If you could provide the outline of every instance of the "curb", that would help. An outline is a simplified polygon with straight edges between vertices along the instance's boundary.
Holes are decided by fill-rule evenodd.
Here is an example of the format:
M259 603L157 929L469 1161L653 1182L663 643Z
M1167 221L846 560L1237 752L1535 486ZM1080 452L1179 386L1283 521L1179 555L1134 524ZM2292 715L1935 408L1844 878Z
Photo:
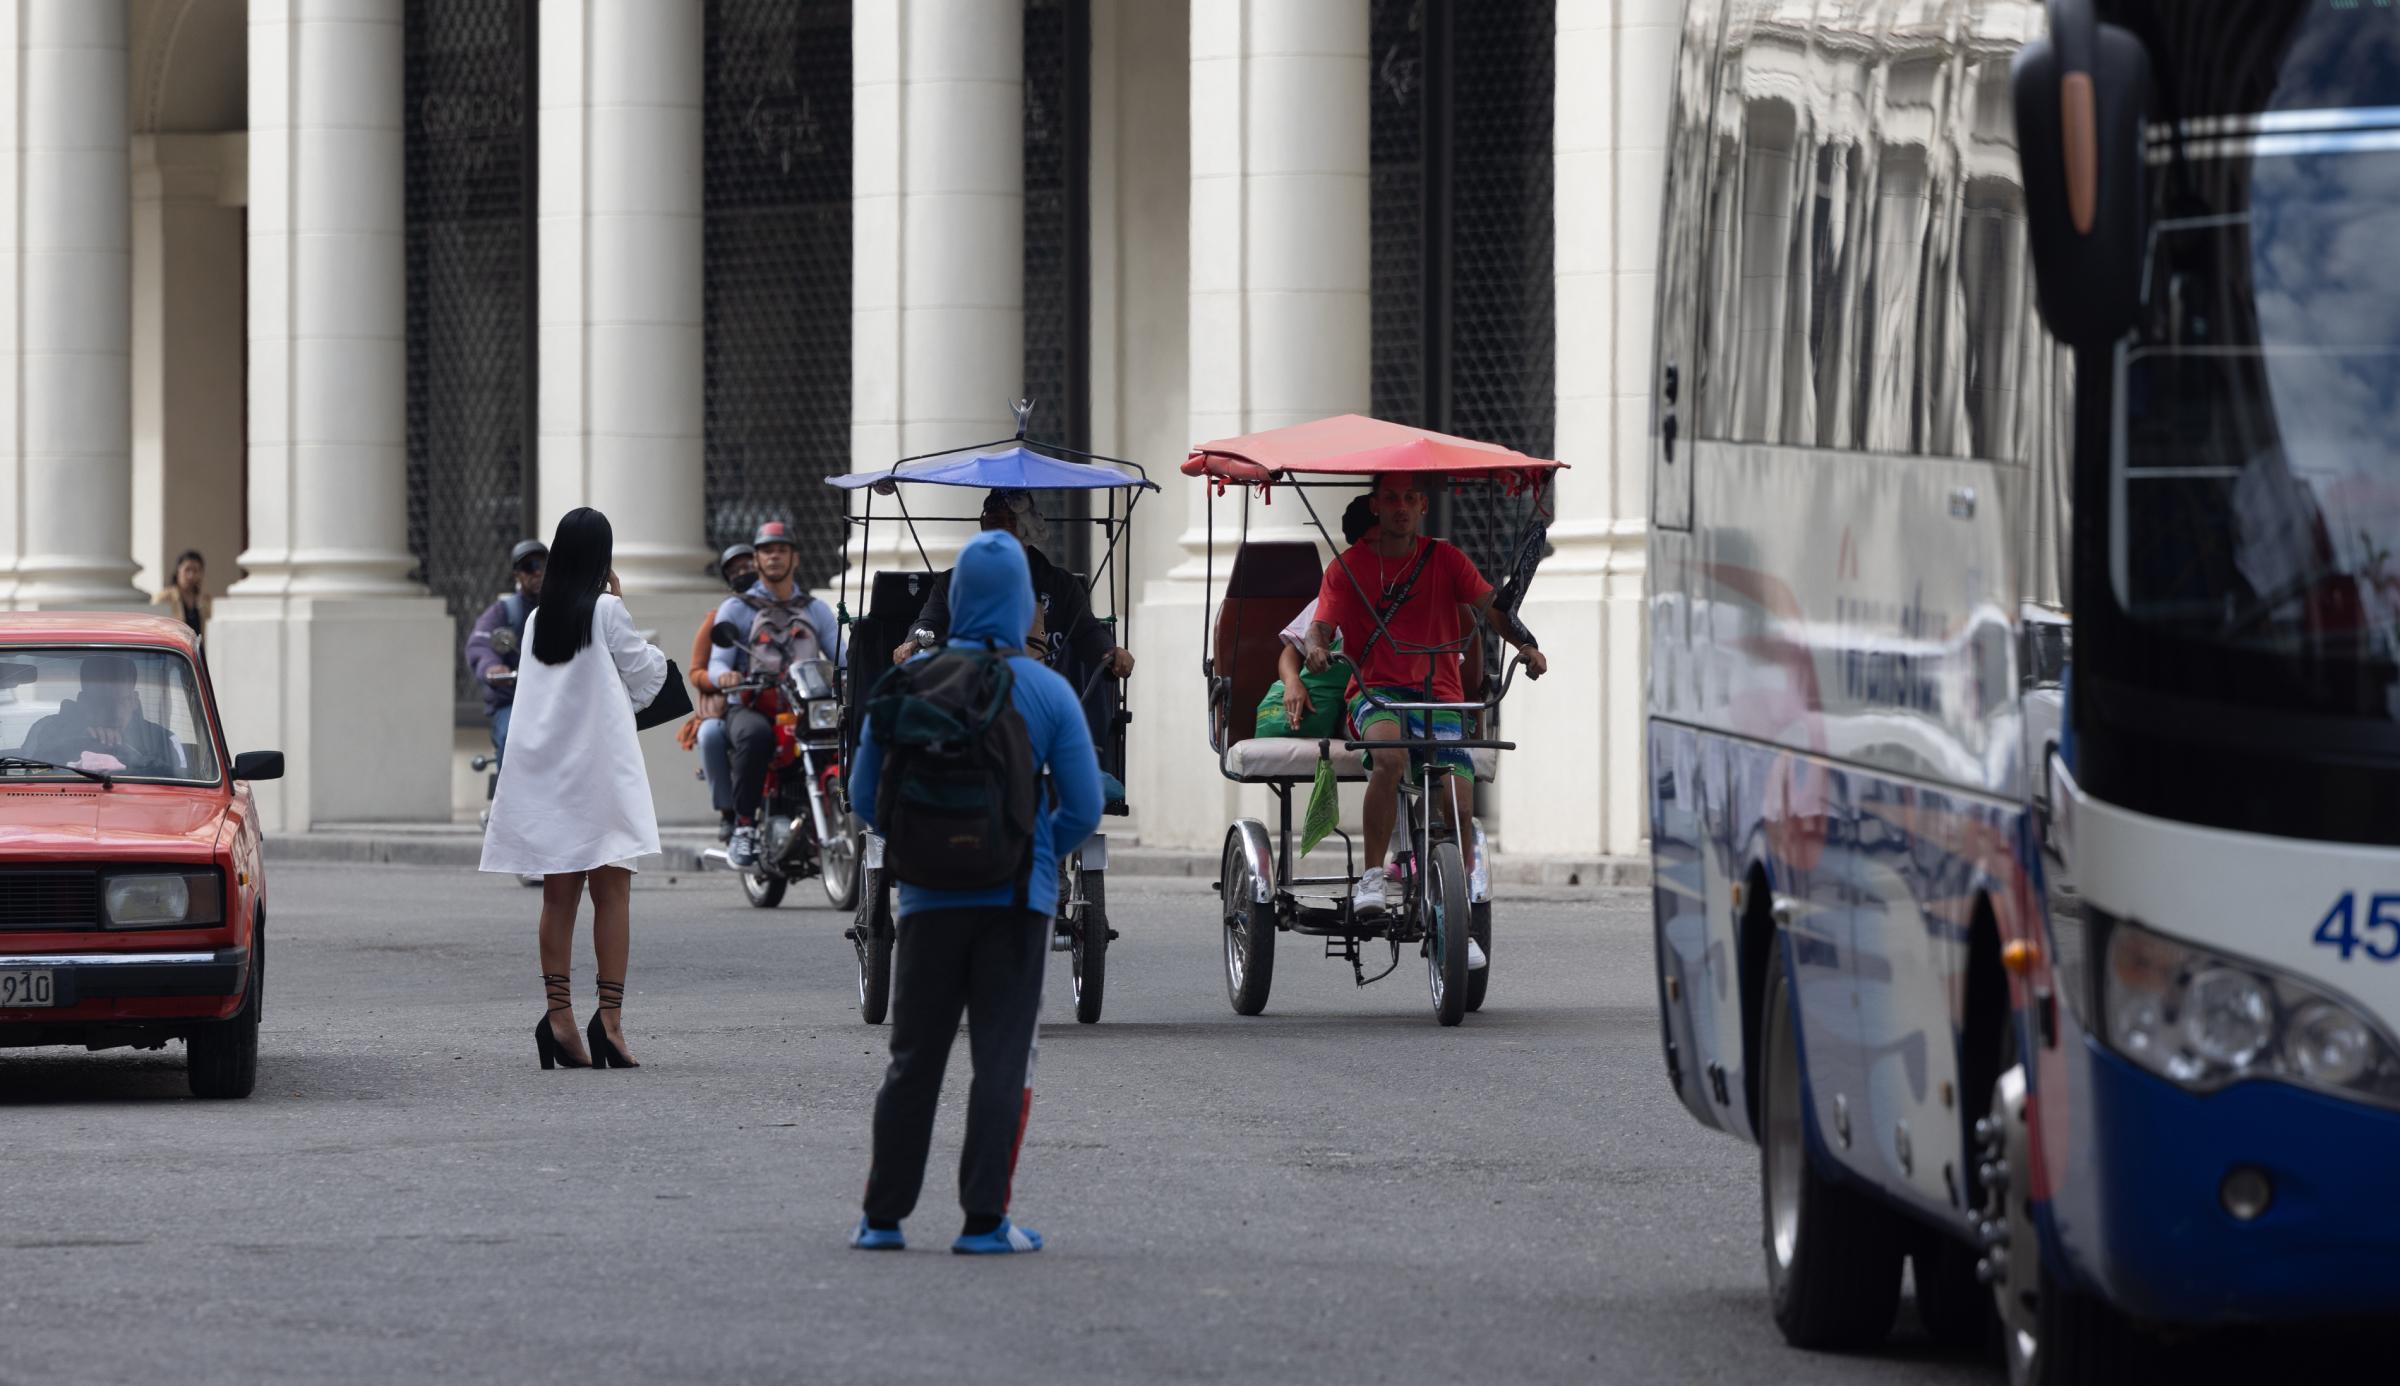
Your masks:
M412 825L385 831L326 831L268 837L264 851L268 863L374 864L473 870L480 864L481 836L476 830ZM1640 888L1651 884L1651 863L1645 858L1566 859L1499 855L1494 862L1494 878L1500 884L1576 888ZM1212 879L1219 860L1214 852L1148 847L1111 847L1109 872L1120 877ZM716 845L714 835L668 835L663 841L663 872L687 874L704 870L701 852Z

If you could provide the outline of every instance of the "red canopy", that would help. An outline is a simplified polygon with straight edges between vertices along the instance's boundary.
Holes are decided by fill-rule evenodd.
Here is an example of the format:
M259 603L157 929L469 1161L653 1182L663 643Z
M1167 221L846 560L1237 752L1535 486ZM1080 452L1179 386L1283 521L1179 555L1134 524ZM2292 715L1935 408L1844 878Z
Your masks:
M1355 415L1344 415L1195 446L1182 469L1185 474L1244 484L1262 484L1295 473L1358 476L1397 471L1443 474L1516 476L1562 468L1565 463L1532 457L1501 446Z

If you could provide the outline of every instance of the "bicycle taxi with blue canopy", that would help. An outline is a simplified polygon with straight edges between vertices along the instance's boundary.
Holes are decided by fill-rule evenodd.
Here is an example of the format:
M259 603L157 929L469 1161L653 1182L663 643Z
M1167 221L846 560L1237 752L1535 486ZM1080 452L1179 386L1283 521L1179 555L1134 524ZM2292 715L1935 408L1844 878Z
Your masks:
M1515 533L1504 541L1494 605L1510 627L1542 554L1551 510L1551 476L1564 465L1492 444L1350 415L1197 445L1182 468L1209 488L1207 583L1215 592L1216 499L1235 488L1242 492L1241 527L1225 589L1203 638L1210 743L1225 779L1270 790L1277 805L1277 827L1242 817L1226 831L1218 875L1227 992L1238 1015L1262 1013L1273 979L1277 935L1287 933L1323 939L1325 956L1344 959L1362 987L1397 970L1403 945L1415 944L1427 961L1429 990L1437 1023L1453 1026L1482 1005L1489 978L1492 899L1488 842L1471 809L1454 808L1454 831L1436 806L1453 791L1435 762L1437 754L1465 752L1476 785L1492 782L1506 741L1496 739L1498 709L1523 661L1513 659L1499 680L1488 679L1485 633L1462 619L1456 640L1413 644L1392 635L1389 606L1368 596L1349 563L1330 567L1314 541L1250 537L1253 503L1266 504L1277 489L1291 494L1333 554L1341 554L1311 497L1350 492L1394 473L1412 474L1452 499L1476 493L1481 514L1514 514ZM1352 898L1361 878L1356 845L1335 819L1334 785L1369 779L1361 730L1346 717L1328 734L1259 735L1260 706L1277 679L1289 628L1335 578L1344 574L1379 638L1407 656L1424 656L1426 687L1399 700L1357 685L1355 664L1346 694L1371 711L1397 713L1408 735L1371 744L1410 757L1392 858L1403 896L1397 907L1362 912ZM1300 875L1302 859L1327 835L1342 843L1341 874ZM1458 701L1436 698L1431 685L1438 660L1459 659L1462 694ZM1390 947L1390 965L1369 976L1360 950L1373 940ZM1294 796L1298 791L1312 821L1295 843ZM1462 735L1436 737L1433 719L1453 713ZM1476 866L1466 867L1460 835L1472 836ZM1470 967L1469 940L1486 955L1483 967Z
M920 527L981 525L981 516L912 512L906 497L918 487L1081 498L1080 515L1051 515L1047 521L1091 528L1089 575L1055 566L1082 596L1054 627L1044 612L1040 655L1076 688L1100 759L1108 816L1128 814L1123 785L1128 715L1121 677L1110 677L1120 648L1130 643L1132 604L1130 570L1123 558L1140 494L1158 489L1137 463L1024 437L1029 404L1018 404L1019 431L1012 438L903 459L886 469L827 477L827 484L862 496L860 513L846 517L867 553L878 524L901 526L923 567L876 572L866 588L862 615L851 617L848 566L842 574L836 613L849 630L850 671L844 682L844 764L852 764L867 694L901 648L932 644L947 632L934 628L947 606L947 574L936 569ZM1070 954L1078 1021L1096 1024L1103 1010L1108 944L1117 936L1108 923L1106 900L1107 834L1097 832L1076 851L1063 855L1053 949ZM895 928L891 882L884 875L881 840L866 834L855 920L847 934L858 955L860 1006L865 1023L880 1024L888 1013ZM890 500L890 511L877 515L878 498Z

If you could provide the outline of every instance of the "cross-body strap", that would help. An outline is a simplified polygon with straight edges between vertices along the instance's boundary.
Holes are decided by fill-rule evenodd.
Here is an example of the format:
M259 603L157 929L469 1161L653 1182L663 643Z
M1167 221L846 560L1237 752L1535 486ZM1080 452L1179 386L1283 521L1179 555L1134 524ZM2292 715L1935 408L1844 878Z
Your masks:
M1414 587L1429 562L1438 541L1429 539L1395 588L1388 592L1385 602L1378 608L1375 628L1362 645L1357 657L1361 666L1377 640L1384 635L1386 626L1413 594Z

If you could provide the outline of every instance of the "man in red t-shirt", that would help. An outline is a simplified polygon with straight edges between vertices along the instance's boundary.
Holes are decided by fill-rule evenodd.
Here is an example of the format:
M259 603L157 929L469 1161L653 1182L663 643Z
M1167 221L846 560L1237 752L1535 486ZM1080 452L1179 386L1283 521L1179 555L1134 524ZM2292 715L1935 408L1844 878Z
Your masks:
M1429 501L1415 473L1378 475L1369 501L1379 525L1377 533L1335 558L1321 582L1317 615L1308 632L1307 665L1316 672L1328 668L1335 634L1358 671L1350 689L1352 722L1361 741L1461 739L1463 723L1458 712L1399 712L1376 706L1366 691L1387 702L1462 702L1461 655L1468 635L1460 608L1468 608L1523 656L1529 676L1539 679L1548 666L1529 631L1494 607L1494 590L1461 550L1421 534ZM1367 754L1370 777L1363 808L1366 870L1353 892L1354 912L1375 914L1387 908L1385 863L1409 756L1399 751ZM1462 749L1434 752L1434 765L1447 776L1437 806L1462 845L1462 859L1472 871L1472 834L1461 829L1468 816L1457 803L1457 780L1472 778L1471 758ZM1480 950L1471 948L1471 964L1481 966Z

